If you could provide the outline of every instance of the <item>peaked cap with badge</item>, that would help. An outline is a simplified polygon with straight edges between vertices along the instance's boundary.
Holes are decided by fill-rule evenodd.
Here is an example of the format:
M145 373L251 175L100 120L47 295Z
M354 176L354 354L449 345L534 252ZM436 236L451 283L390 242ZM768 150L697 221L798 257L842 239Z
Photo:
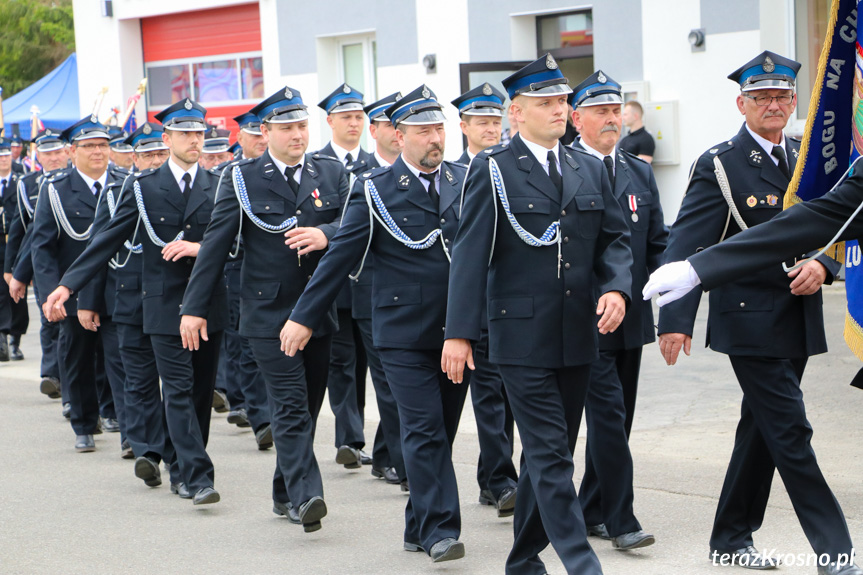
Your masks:
M262 123L292 123L306 120L309 116L306 106L299 91L286 86L267 98L251 109L250 113L255 114Z
M739 84L743 92L768 89L795 89L797 73L801 67L800 63L770 51L765 51L760 54L727 76L729 79Z
M141 125L126 139L126 143L130 145L136 153L168 149L162 139L163 130L161 126L148 122L146 122Z
M568 94L572 92L568 84L568 80L563 74L553 56L548 52L546 55L525 66L502 81L503 85L511 100L519 95L535 97L547 97L562 94Z
M238 125L241 131L243 131L252 135L262 135L260 127L261 122L257 115L251 112L246 112L235 117L233 119Z
M385 114L392 122L394 126L405 125L430 125L442 123L446 121L441 104L437 100L435 95L427 85L423 84L387 108Z
M362 93L354 89L347 84L344 83L322 100L318 106L329 114L352 111L363 111L365 104Z
M597 70L574 88L569 97L569 103L573 108L595 106L613 104L623 104L621 85L613 80L601 70Z
M386 113L388 108L402 99L402 95L401 92L396 92L366 106L365 106L364 110L370 121L376 121L389 122L390 120Z
M459 115L482 116L492 116L501 117L503 113L503 103L507 96L486 82L481 85L474 88L463 94L451 102L459 111Z
M206 131L207 127L204 119L207 112L206 108L187 98L169 106L156 115L155 119L162 123L164 129L178 131Z
M107 127L98 121L95 115L83 118L62 132L61 138L70 143L74 143L88 139L110 139Z

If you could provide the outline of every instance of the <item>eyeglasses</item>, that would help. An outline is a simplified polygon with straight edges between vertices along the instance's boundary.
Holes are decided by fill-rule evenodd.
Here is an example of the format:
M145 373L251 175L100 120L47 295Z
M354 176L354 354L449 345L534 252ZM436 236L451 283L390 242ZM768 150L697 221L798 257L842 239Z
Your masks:
M787 105L791 103L795 95L793 94L786 94L778 96L771 96L764 94L753 96L744 93L745 97L755 101L756 105L760 107L764 107L770 105L774 100L781 105Z
M147 160L151 160L157 158L164 158L168 157L169 153L166 149L163 151L146 152L137 155L142 159Z
M77 145L78 148L84 150L89 153L93 152L97 150L102 151L107 151L109 148L109 144L106 143L102 144L81 144Z

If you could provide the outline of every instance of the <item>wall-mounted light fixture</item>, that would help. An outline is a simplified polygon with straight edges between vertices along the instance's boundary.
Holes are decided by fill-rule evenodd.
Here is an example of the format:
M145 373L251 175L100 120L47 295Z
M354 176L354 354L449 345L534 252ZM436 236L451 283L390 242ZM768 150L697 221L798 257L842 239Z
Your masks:
M428 54L423 57L422 62L428 74L436 73L436 54Z
M700 28L691 30L688 35L688 40L690 44L692 53L693 52L705 51L705 43L706 37L704 28Z

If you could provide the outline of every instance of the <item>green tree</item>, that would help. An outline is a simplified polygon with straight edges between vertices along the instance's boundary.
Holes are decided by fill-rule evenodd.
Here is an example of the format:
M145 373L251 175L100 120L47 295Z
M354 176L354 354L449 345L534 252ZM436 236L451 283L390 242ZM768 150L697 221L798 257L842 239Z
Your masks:
M72 0L0 0L0 86L3 90L2 97L7 98L38 80L68 57L75 48Z

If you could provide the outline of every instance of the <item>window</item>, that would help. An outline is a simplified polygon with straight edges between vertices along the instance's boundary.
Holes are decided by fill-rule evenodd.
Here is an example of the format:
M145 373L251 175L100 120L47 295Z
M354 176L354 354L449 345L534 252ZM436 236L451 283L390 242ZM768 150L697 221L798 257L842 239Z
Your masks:
M805 120L807 116L812 90L816 80L818 63L828 27L831 8L831 0L794 0L794 42L796 49L795 59L801 63L802 67L797 82L798 100L796 114L798 119Z
M536 17L538 57L549 51L557 60L593 56L593 35L592 12L588 10L576 12L540 16Z
M239 56L152 63L147 63L148 95L148 106L155 108L166 107L185 98L191 98L205 105L254 104L263 97L263 77L261 56L244 54Z

